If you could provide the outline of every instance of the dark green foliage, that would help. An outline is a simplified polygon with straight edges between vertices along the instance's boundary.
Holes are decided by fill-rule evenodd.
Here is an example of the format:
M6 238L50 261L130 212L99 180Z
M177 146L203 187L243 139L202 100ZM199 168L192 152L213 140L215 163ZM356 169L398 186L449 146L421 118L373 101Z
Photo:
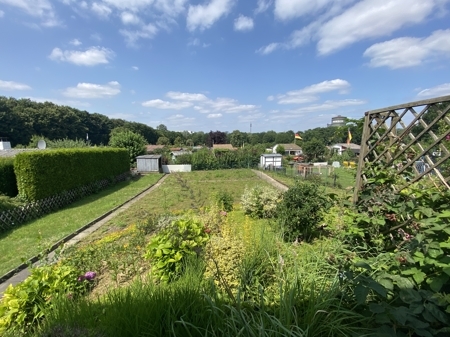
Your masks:
M16 178L14 171L14 158L0 158L0 193L11 197L15 197L18 194Z
M69 149L38 151L18 154L15 159L15 169L18 185L19 195L24 198L31 201L39 200L101 180L115 177L129 170L129 158L127 150L123 149L97 148L91 148L87 149Z
M315 228L323 218L324 211L329 206L328 199L323 189L316 184L303 182L298 182L283 194L283 199L278 205L276 212L279 224L283 231L286 240L295 240L301 236L304 239L309 239Z
M232 211L233 209L233 201L234 201L233 197L230 193L226 191L220 190L216 195L216 200L217 204L221 210L228 212Z
M187 155L182 159L184 164L188 162L192 165L192 170L212 170L221 169L244 168L255 168L259 163L261 154L264 153L264 148L260 146L248 146L233 151L231 150L216 150L212 151L207 149L203 149L195 152L191 155ZM177 158L177 164L180 163ZM187 157L190 156L190 159Z
M450 215L448 208L450 201L450 192L446 189L440 190L431 180L425 179L398 191L398 186L404 184L404 180L396 175L394 170L383 169L374 165L368 165L371 175L360 194L358 203L346 211L346 226L343 241L353 248L357 263L347 267L344 273L345 279L352 284L355 291L351 294L361 309L373 314L379 335L394 336L447 336L449 332L450 316Z
M131 163L135 162L137 156L145 154L146 150L145 145L146 145L146 141L142 135L127 130L116 132L112 131L109 143L110 146L120 148L126 148L129 154L129 159Z

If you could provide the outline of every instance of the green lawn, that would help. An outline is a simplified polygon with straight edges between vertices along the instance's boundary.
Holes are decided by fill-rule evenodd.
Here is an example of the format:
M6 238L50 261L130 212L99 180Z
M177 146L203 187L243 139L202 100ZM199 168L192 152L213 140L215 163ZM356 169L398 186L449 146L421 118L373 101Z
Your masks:
M36 220L31 221L7 232L0 234L0 275L1 275L18 266L24 259L28 259L37 254L45 248L50 246L69 234L134 196L148 187L155 184L162 176L161 174L153 174L120 183L93 195L89 196L70 205L65 208Z

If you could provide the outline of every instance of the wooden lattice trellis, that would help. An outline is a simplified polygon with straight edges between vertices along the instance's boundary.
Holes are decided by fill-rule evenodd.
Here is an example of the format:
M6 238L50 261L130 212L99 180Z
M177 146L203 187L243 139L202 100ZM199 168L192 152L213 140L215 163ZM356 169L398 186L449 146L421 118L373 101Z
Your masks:
M354 201L358 201L358 193L370 177L371 171L365 169L368 163L376 163L386 168L396 169L399 175L409 176L405 181L405 187L425 177L431 177L449 189L450 171L450 95L437 98L409 103L366 112L365 115L356 182Z
M1 233L33 219L36 219L44 215L68 205L73 202L83 197L94 193L105 188L111 184L111 181L106 179L69 191L67 191L61 194L13 208L2 212L0 212L0 233ZM125 180L129 176L128 172L115 177L114 181L117 182Z

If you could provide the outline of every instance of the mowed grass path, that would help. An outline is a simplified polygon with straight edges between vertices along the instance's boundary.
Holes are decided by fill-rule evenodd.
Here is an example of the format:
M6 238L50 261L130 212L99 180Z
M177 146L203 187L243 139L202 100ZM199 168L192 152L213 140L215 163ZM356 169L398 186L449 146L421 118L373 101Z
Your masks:
M4 233L0 234L0 276L21 264L23 259L28 259L35 255L39 254L42 250L52 245L64 237L85 225L108 211L121 204L145 189L155 184L162 176L161 174L153 174L120 183L93 195L89 196L70 205L65 208L36 220L31 221L14 229Z
M258 185L265 186L272 186L261 179L253 172L249 169L230 169L228 170L204 171L197 171L186 173L170 174L164 182L158 189L142 198L116 217L112 219L89 237L82 241L91 241L103 236L106 232L148 219L154 214L171 213L179 213L194 208L205 206L209 206L215 199L217 192L222 191L230 193L234 199L235 204L237 205L246 187L250 188Z

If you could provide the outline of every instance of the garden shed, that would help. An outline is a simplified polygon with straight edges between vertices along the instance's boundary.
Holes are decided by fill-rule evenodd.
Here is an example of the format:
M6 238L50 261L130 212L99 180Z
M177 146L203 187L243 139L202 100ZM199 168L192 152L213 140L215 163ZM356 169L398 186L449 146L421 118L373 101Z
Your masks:
M282 155L277 153L273 153L271 154L262 154L260 158L260 166L261 168L274 167L282 167Z
M161 155L144 155L136 157L137 163L137 171L140 172L144 173L149 172L161 172L162 168L161 157Z

